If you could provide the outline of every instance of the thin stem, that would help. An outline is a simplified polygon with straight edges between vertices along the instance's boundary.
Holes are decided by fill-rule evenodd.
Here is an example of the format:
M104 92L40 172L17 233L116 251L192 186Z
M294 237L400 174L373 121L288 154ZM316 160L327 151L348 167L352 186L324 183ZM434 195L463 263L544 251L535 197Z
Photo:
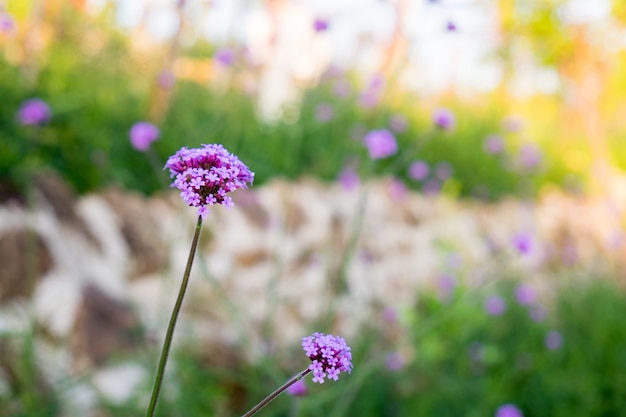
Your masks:
M197 222L189 254L185 270L176 302L172 312L166 334L156 375L151 399L146 416L153 417L158 399L163 379L165 368L169 354L174 331L179 313L181 309L182 303L188 283L191 269L198 243L202 224L202 217L198 216Z
M260 402L254 407L241 417L251 417L259 411L273 400L290 386L311 372L311 369L307 368L294 376L284 384L273 392Z

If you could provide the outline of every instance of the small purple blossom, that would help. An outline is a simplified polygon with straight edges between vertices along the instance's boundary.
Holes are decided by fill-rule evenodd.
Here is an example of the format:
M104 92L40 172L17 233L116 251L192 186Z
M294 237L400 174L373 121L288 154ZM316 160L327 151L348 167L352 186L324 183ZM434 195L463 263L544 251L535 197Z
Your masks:
M425 179L428 175L430 170L429 166L426 162L422 161L415 161L410 164L407 172L409 177L410 178L416 181L421 181Z
M331 120L334 116L334 109L332 105L327 103L321 103L315 107L315 117L317 121L322 122L327 122Z
M363 139L365 144L369 151L370 158L375 159L382 159L390 156L396 153L398 149L395 137L392 133L385 129L381 129L379 130L374 130L367 133Z
M385 322L391 324L395 324L398 320L398 312L396 308L392 306L388 306L383 309L382 313L382 317Z
M254 181L254 173L234 155L230 153L220 144L205 144L200 148L182 148L169 158L165 165L165 169L170 169L170 177L175 179L171 186L180 189L180 195L188 206L198 207L198 214L204 218L208 212L208 205L221 204L227 206L233 206L232 198L226 194L237 189L244 189Z
M385 362L385 366L389 371L396 372L404 368L406 364L404 359L402 355L398 352L393 352L386 355Z
M536 301L536 292L530 284L526 283L521 283L516 287L515 292L515 297L517 301L520 305L533 305Z
M485 302L484 306L486 311L489 315L496 316L502 315L506 310L506 306L507 308L506 302L502 297L498 296L490 296Z
M19 123L23 125L42 125L48 122L51 117L51 112L50 108L46 102L37 98L30 99L23 102L19 110L17 115Z
M292 396L299 397L301 397L306 396L308 393L308 389L304 380L300 379L287 388L286 393Z
M563 343L563 339L562 334L556 331L549 331L546 335L544 341L545 344L548 349L553 350L557 350L561 348Z
M446 25L446 30L449 32L455 32L457 29L457 27L455 23L451 21L448 21Z
M396 133L401 133L405 132L408 126L408 121L406 117L404 115L400 114L395 114L390 117L389 125L392 131Z
M0 31L1 33L10 34L15 31L15 22L13 18L10 14L0 12Z
M141 151L145 151L150 148L151 143L158 139L160 132L158 128L150 122L138 122L133 125L130 130L129 133L131 145L137 150Z
M449 109L443 108L439 108L434 111L432 117L433 124L443 130L450 130L454 128L455 124L455 117L453 113Z
M440 297L445 300L448 300L453 294L457 284L456 279L453 275L445 273L438 278L437 282L437 286Z
M505 404L501 406L496 410L495 417L523 417L522 413L515 405L511 404Z
M313 29L317 32L322 32L328 30L329 26L329 24L327 20L319 17L315 19L313 23Z
M441 192L442 186L441 182L437 179L431 179L423 183L422 190L425 194L430 196L434 196Z
M214 54L214 59L220 64L225 67L229 67L233 65L235 61L236 57L235 51L229 48L224 47L217 50Z
M520 254L525 255L529 254L531 252L533 245L532 236L528 233L518 233L513 237L512 242L514 247Z
M325 378L332 379L336 381L340 372L351 373L352 367L352 358L351 349L342 337L324 334L315 332L312 336L303 337L302 342L302 346L307 356L312 362L309 368L313 373L313 382L323 383Z
M338 180L344 189L351 191L355 189L359 186L360 182L360 178L358 174L354 169L350 167L346 167L339 173Z
M332 89L335 96L342 98L347 98L351 93L352 89L351 85L347 79L343 78L334 81Z
M438 179L442 181L444 181L452 176L452 171L453 171L452 167L449 163L445 162L439 162L435 167L435 174Z
M532 169L541 163L542 159L542 155L541 151L537 145L530 143L526 143L520 148L518 156L518 162L520 166L524 169Z
M484 145L484 150L488 153L493 155L502 153L504 149L504 142L501 136L495 134L488 136L485 140Z
M166 90L172 88L174 85L176 80L175 76L172 72L168 70L164 70L159 73L157 79L158 86Z
M392 178L389 183L388 188L389 197L394 201L402 201L407 197L408 193L407 187L403 181L397 178Z
M372 77L368 86L365 90L360 93L359 102L362 107L369 109L376 107L379 102L385 87L385 79L381 74L377 74Z

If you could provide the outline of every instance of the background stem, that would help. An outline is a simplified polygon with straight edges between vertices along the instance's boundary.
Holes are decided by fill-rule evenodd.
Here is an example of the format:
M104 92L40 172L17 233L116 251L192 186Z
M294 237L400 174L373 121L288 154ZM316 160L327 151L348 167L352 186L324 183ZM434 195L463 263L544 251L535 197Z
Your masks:
M241 417L250 417L254 415L289 387L312 371L308 368L307 368L294 376L284 384L273 392L260 402L254 407Z

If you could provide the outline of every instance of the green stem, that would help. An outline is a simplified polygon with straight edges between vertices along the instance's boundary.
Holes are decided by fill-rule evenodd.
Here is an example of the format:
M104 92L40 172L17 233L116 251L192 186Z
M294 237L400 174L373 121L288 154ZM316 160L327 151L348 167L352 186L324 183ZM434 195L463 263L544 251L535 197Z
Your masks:
M198 243L202 224L202 217L198 216L197 222L189 254L183 278L175 305L171 315L164 342L153 388L152 395L146 416L152 417L154 414L160 391L163 379L165 368L169 354L174 331L185 293L188 284L190 273Z
M241 417L250 417L254 415L289 387L302 378L310 373L311 369L307 368L294 376L284 384L273 392L260 402L254 407Z

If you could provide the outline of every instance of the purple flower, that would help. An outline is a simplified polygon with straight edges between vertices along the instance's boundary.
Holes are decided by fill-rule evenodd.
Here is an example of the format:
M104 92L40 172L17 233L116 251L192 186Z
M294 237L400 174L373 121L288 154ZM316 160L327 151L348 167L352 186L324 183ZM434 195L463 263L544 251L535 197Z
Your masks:
M339 79L334 82L332 88L333 92L337 97L342 98L347 98L350 94L352 89L350 83L345 79Z
M545 320L547 315L547 313L546 309L543 305L538 304L531 306L531 307L529 311L529 316L533 321L537 322L541 322Z
M408 172L408 176L412 179L418 181L424 180L427 177L430 170L429 166L426 162L422 161L415 161L409 165Z
M148 122L136 122L131 128L129 133L131 145L137 150L141 151L145 151L150 148L151 143L158 139L160 132L158 128L154 125Z
M449 32L455 32L457 30L457 26L452 21L448 21L446 26L446 30Z
M219 48L214 54L214 59L224 67L229 67L233 65L235 61L236 56L235 52L231 49L227 48Z
M396 115L391 116L389 123L391 130L392 130L397 133L402 133L407 130L408 124L407 118L403 115L399 114L394 114Z
M314 21L313 24L313 29L317 32L322 32L328 30L329 26L328 20L317 17Z
M333 106L327 103L320 103L315 109L315 117L317 121L322 122L327 122L331 120L334 116L334 110Z
M157 78L157 82L160 87L167 90L168 89L172 88L176 81L175 76L171 71L167 70L162 70L159 74Z
M51 112L50 108L46 102L40 99L34 98L35 99L30 99L23 102L19 110L17 115L19 122L23 125L42 125L48 122L51 117Z
M432 120L434 125L444 130L450 130L454 128L455 124L455 117L453 113L449 110L445 108L439 108L434 111L432 116Z
M13 18L10 14L6 13L1 13L0 11L0 32L7 34L8 34L12 33L15 29L15 23Z
M340 372L351 373L352 367L352 358L351 349L342 337L319 333L315 333L311 336L302 338L302 346L307 356L312 362L309 368L313 373L313 382L323 383L325 378L332 379L336 381Z
M531 169L539 165L542 159L542 155L541 151L537 145L529 143L526 143L520 148L518 156L518 161L522 168L527 169Z
M360 183L360 179L356 171L350 167L345 167L339 175L338 180L343 187L345 189L350 191L356 189Z
M532 236L528 233L519 233L513 237L512 243L516 250L521 254L528 254L531 252L533 244L532 240Z
M394 372L402 369L405 365L405 360L399 352L393 352L386 355L385 361L385 367L389 370Z
M422 190L424 193L430 196L434 196L438 194L441 190L442 186L440 181L437 179L431 179L423 183Z
M456 286L456 279L453 275L447 274L442 274L437 281L437 289L438 287L440 297L446 300L450 298L454 291Z
M549 331L546 335L544 341L545 344L548 349L553 350L557 350L561 348L562 346L563 340L562 336L559 332L555 331Z
M288 387L286 391L288 395L299 397L306 396L308 393L308 389L304 380L300 379L301 380L298 380L290 386Z
M446 162L441 162L436 165L435 170L435 174L438 179L442 181L444 181L449 178L452 174L452 168L450 164Z
M396 153L398 149L395 137L392 133L385 129L381 129L379 130L374 130L367 133L364 138L364 142L369 151L369 154L372 159L380 159L388 157Z
M523 417L522 413L515 405L511 404L505 404L501 406L496 410L495 417Z
M408 193L406 186L402 180L396 178L392 178L388 186L388 192L391 199L395 201L399 201L403 200L407 197Z
M361 106L368 109L373 108L377 105L382 95L384 88L385 84L385 80L383 76L378 74L373 76L369 84L368 88L363 91L360 96L359 101Z
M501 136L493 134L487 137L484 143L484 150L488 153L493 154L497 154L501 153L504 149L504 142Z
M532 286L527 283L522 283L517 286L515 291L515 295L517 302L521 305L530 305L536 302L536 294Z
M486 301L484 306L486 311L489 315L496 316L502 315L506 310L506 301L502 297L498 296L490 296Z
M165 169L170 169L170 177L175 179L171 186L180 189L180 195L189 206L198 207L198 214L204 218L209 211L207 206L221 204L227 206L233 206L232 198L226 194L237 189L244 189L254 181L254 173L234 155L228 152L221 144L205 144L200 148L182 148L169 158L165 165Z
M398 320L398 313L396 308L392 306L388 306L383 309L382 313L382 317L384 321L390 324L396 323Z
M518 132L522 129L524 124L524 120L521 117L512 115L513 116L507 116L502 123L503 124L503 128L508 132Z

